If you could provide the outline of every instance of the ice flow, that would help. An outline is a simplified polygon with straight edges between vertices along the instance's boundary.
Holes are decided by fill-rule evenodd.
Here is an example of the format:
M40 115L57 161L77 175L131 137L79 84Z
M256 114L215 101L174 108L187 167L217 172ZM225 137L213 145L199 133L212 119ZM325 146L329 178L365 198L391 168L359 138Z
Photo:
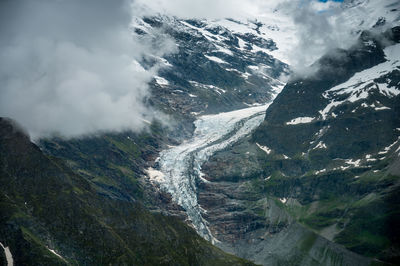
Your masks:
M195 122L195 131L192 138L175 147L162 151L157 161L159 170L151 170L159 175L154 179L160 186L164 190L171 194L174 201L180 205L186 212L191 222L199 234L206 239L213 242L217 241L212 235L207 225L207 221L202 216L203 209L199 205L197 201L196 185L196 181L208 182L202 177L201 168L202 164L213 154L217 151L225 148L247 135L263 121L268 104L214 115L207 115L199 117Z

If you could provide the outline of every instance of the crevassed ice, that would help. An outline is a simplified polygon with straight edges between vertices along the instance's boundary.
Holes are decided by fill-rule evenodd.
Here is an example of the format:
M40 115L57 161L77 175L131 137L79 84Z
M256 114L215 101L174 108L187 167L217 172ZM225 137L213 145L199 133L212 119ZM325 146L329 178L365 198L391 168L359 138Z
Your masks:
M153 179L159 183L160 187L171 194L174 201L184 208L191 222L201 236L213 242L217 241L212 235L207 226L207 222L203 219L202 215L203 209L198 205L196 190L196 181L200 180L207 182L202 176L201 169L202 164L213 154L218 151L237 141L241 138L247 135L263 121L268 104L215 115L208 115L202 116L194 122L196 128L192 139L184 142L180 145L161 152L157 160L159 168L159 172L162 172L163 177Z

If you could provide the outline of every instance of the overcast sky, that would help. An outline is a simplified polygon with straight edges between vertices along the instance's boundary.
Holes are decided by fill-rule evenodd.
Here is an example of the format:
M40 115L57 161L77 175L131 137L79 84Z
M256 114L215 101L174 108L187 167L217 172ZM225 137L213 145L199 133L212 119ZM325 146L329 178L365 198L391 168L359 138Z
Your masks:
M305 64L305 58L321 54L325 48L335 45L336 35L328 16L317 15L316 9L323 9L334 3L324 4L308 0L278 0L274 1L256 0L137 0L133 3L127 0L0 0L0 115L15 119L27 129L33 139L59 134L68 137L73 137L101 131L140 130L145 126L144 120L151 120L153 111L144 106L143 99L149 95L148 83L156 73L158 69L144 70L137 62L145 52L160 56L174 51L174 46L169 39L154 50L147 44L132 38L129 28L132 16L138 16L148 13L155 14L159 13L184 17L209 18L224 18L229 17L254 18L277 8L283 9L298 24L298 31L303 37L293 50L304 49L296 58L296 63ZM320 51L313 50L316 46Z

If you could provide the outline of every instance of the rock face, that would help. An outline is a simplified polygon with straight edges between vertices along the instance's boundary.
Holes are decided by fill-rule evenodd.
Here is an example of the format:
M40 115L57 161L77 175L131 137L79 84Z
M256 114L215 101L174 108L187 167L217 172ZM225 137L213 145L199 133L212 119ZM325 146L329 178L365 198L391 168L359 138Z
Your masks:
M162 264L187 265L250 265L250 263L226 254L198 236L195 231L175 218L151 213L138 203L133 203L122 200L116 200L98 193L94 185L75 173L61 160L46 156L41 151L14 123L7 119L0 118L0 198L0 242L9 247L14 261L16 265L113 265L117 264L132 265L158 265Z
M263 26L250 22L244 23L232 20L212 21L191 19L187 20L168 17L146 17L137 19L133 26L138 38L151 38L156 39L160 32L174 41L177 47L177 51L162 58L149 57L145 62L150 65L159 64L163 67L152 85L152 96L150 100L152 104L168 113L175 112L186 115L192 115L215 113L243 108L255 103L264 103L269 101L283 83L278 79L289 72L288 66L269 54L277 48L273 40L262 34L256 28Z
M202 168L209 183L200 185L199 202L206 211L211 230L222 242L221 247L262 264L280 264L309 265L314 263L328 265L365 265L373 258L390 263L397 263L399 259L399 232L394 225L399 221L399 203L395 195L399 193L400 179L398 173L400 142L400 101L399 62L397 58L400 54L399 28L394 28L375 38L367 32L361 35L360 42L348 51L338 51L319 60L320 70L312 76L295 79L289 82L266 112L265 120L252 136L223 151L216 153ZM379 41L385 37L389 39L388 46L382 46ZM283 249L276 249L277 242Z
M273 194L275 187L269 182L274 182L275 177L268 177L263 169L261 161L256 161L263 157L264 152L255 145L243 140L241 144L216 154L209 162L204 165L203 170L210 183L202 183L199 187L199 203L206 211L205 218L209 223L209 228L216 238L221 241L220 247L239 256L250 259L259 264L268 265L368 265L370 260L347 250L342 246L333 243L302 224L296 218L290 210L300 208L301 204L296 198L285 198L283 194ZM289 191L293 189L285 184L280 188L284 191ZM258 170L252 168L256 163ZM240 155L248 153L245 157Z

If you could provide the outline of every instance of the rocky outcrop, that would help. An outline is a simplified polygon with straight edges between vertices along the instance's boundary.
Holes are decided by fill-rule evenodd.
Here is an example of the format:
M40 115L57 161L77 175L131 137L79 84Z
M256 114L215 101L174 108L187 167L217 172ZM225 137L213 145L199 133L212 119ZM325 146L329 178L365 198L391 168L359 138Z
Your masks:
M216 244L226 251L251 260L259 264L268 265L368 265L371 260L347 250L343 247L328 240L299 223L290 211L293 206L293 210L302 205L294 198L283 197L287 191L292 189L283 185L283 190L273 194L267 182L272 178L259 173L251 176L241 175L240 178L232 179L230 174L233 167L238 172L247 173L254 163L254 159L262 150L244 140L233 147L217 153L211 160L204 165L203 170L209 182L198 184L198 195L199 203L205 210L203 217L208 221L211 232L220 242ZM251 152L244 153L238 152L245 147Z
M173 40L177 46L177 51L161 58L150 57L145 59L143 63L149 65L159 64L161 68L158 76L151 85L152 93L148 103L169 114L182 114L186 116L196 116L200 114L213 114L247 107L252 104L269 102L279 86L283 84L279 79L282 75L289 74L288 66L270 55L269 52L276 49L276 45L273 40L255 30L257 22L250 22L245 26L242 22L231 20L222 20L220 25L216 21L191 19L182 19L164 16L137 18L133 24L138 38L150 38L157 42L160 32ZM233 30L238 27L248 27L248 33L241 33ZM224 25L230 24L231 28Z

